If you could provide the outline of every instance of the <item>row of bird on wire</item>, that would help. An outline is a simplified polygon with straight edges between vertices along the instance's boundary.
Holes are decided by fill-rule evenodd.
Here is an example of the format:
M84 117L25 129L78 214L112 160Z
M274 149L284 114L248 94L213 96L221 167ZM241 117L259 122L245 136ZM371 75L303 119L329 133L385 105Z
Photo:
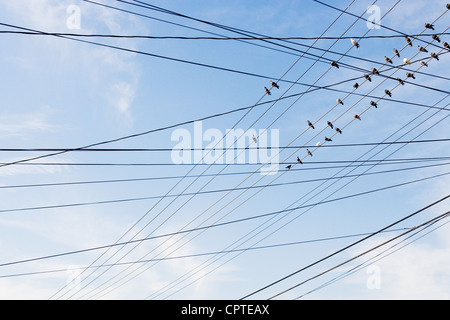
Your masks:
M340 128L336 127L329 121L327 121L327 125L332 129L334 129L337 133L342 134L342 130ZM405 36L406 44L413 48L413 41L407 36ZM360 45L355 39L351 39L352 45L359 49ZM439 61L439 55L433 52L430 54L431 58ZM280 89L279 85L275 82L269 81L272 88ZM434 24L426 23L424 28L434 30ZM419 52L428 53L428 50L424 47L418 45ZM441 43L441 38L437 35L433 35L432 37L434 41ZM404 58L403 61L405 65L412 65L411 59ZM416 79L414 73L408 72L406 74L407 78ZM380 75L379 71L375 68L371 68L372 75ZM441 45L446 49L450 49L450 44L444 41ZM386 63L393 64L393 60L385 56L384 58ZM339 64L333 60L330 65L339 69ZM398 50L394 48L393 50L396 57L400 58L400 54ZM370 105L376 108L379 107L377 103L371 100ZM307 123L311 129L315 129L314 124L308 120ZM406 82L400 78L395 79L403 86ZM385 94L392 98L392 94L390 90L386 89ZM420 64L428 68L428 64L424 61L420 59ZM366 74L364 78L370 82L372 81L371 76ZM271 95L271 91L266 87L264 87L265 92L267 95ZM306 149L307 155L311 157L313 156L312 152L308 149ZM358 114L354 114L354 118L361 121L361 118ZM340 99L336 99L338 104L344 105L344 102ZM360 85L356 82L353 86L354 89L358 89ZM303 164L302 160L297 155L297 163ZM325 142L331 142L332 138L325 137ZM320 147L322 142L318 142L315 147ZM293 165L288 165L286 169L291 169ZM450 9L450 4L447 4L447 9Z

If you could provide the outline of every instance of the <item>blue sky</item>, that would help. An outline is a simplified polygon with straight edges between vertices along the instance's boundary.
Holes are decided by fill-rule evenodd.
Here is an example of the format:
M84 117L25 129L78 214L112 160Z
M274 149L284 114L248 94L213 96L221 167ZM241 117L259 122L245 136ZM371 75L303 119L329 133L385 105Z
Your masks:
M271 97L263 96L267 79L192 65L55 37L12 34L1 34L2 98L0 105L0 148L76 148L224 112L307 90L307 86L279 82L280 90L273 89ZM447 165L364 176L347 185L349 178L323 185L319 182L299 183L267 188L209 194L171 198L68 207L53 209L0 212L0 264L112 244L134 227L125 239L172 233L182 229L235 220L283 210L294 204L300 206L449 172ZM71 281L81 267L116 261L133 246L128 246L106 261L116 250L91 252L0 267L0 298L5 299L91 299L144 299L150 297L176 299L238 299L277 280L361 238L351 237L342 239L281 246L222 256L205 255L165 260L154 263L117 266L86 271L79 275L80 283ZM5 188L9 186L50 183L185 176L191 166L173 166L170 152L70 152L34 161L58 165L13 165L0 167L1 210L157 196L230 188L324 178L364 172L367 168L327 168L343 164L327 162L361 159L401 159L448 156L446 142L377 147L317 148L312 159L307 157L305 149L280 151L279 160L293 162L298 155L308 162L302 169L263 177L259 173L219 176L202 189L208 178L181 180L173 179L47 187ZM337 119L336 126L346 126L343 134L334 136L334 144L368 143L448 138L448 111L380 100L378 108L365 111L370 99L350 95L343 106L334 106L343 94L325 89L294 98L256 107L241 120L245 110L202 122L204 131L211 129L223 133L232 128L279 131L279 146L313 145L334 133L331 129L316 136L329 119ZM443 176L414 184L295 211L237 247L266 246L373 232L447 195L450 177ZM449 299L449 246L448 225L426 237L385 258L329 286L306 295L303 299ZM361 72L347 68L331 69L328 62L315 62L287 48L282 52L230 40L90 39L86 40L164 56L293 81L322 86L362 76ZM197 37L212 35L81 1L22 0L0 2L0 22L46 32ZM151 3L190 16L274 37L319 37L340 13L313 1L170 1ZM199 232L142 242L120 262L204 254L224 250L268 219L256 219ZM393 89L393 99L430 106L447 107L450 100L445 93L425 88L448 89L448 54L419 70L441 78L417 73L415 83L397 87L396 81L375 77L355 92L382 96L385 88ZM444 12L446 1L401 1L391 10L396 1L380 0L376 4L385 17L380 24L405 33L417 34ZM295 285L398 234L394 233L379 235L254 296L262 300ZM362 39L358 50L346 38L337 42L331 50L384 63L383 56L393 57L392 48L402 49L406 44L403 38ZM173 148L172 135L177 128L195 134L192 124L100 146L107 148ZM328 37L396 34L383 28L370 30L362 19L353 25L355 18L344 14L327 33ZM114 1L98 1L109 5L230 37L236 35L211 26ZM280 296L290 300L311 291L362 262L362 258ZM448 210L448 201L398 226L408 229ZM206 174L252 172L259 167L251 164L210 167ZM32 152L0 152L3 164L47 153ZM70 163L167 163L167 166L75 166ZM429 165L430 161L375 166L369 172ZM403 57L428 58L427 54L418 54L416 41L413 48L406 47L394 63L401 65ZM80 29L68 29L71 4L80 9ZM341 63L368 70L374 66L370 62L344 57ZM356 0L348 10L361 16L373 2ZM371 290L366 284L371 275L367 270L378 270L382 287ZM436 22L436 32L444 32L450 22L449 12ZM130 273L130 280L117 287L115 281L139 266L143 272ZM194 270L195 275L172 288L172 282ZM327 50L334 40L319 40L314 46ZM353 82L345 82L333 88L352 92ZM344 9L352 1L326 2ZM306 122L318 120L316 131L308 130ZM208 167L198 166L190 174L201 174ZM362 121L352 121L353 114L363 112ZM405 78L405 70L401 69L394 75ZM338 55L326 53L328 59L339 59ZM311 45L312 40L299 40L300 44ZM52 271L28 276L18 274ZM323 51L311 50L317 56Z

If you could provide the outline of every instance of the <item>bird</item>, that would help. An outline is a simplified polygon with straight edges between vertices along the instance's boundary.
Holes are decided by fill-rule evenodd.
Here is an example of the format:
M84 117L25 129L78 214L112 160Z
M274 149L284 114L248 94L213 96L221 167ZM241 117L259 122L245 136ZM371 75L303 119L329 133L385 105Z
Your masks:
M357 83L356 83L352 86L356 89L359 88L359 84Z
M431 56L433 58L437 59L439 62L439 58L437 54L436 53L432 53Z
M400 54L398 50L394 48L393 50L396 56L400 57Z
M338 104L344 105L343 101L342 100L338 98L337 100L336 100Z
M312 157L313 156L309 149L307 149L308 156L309 155Z
M450 47L450 45L446 42L441 43L443 44L443 47L449 49Z
M371 70L373 74L379 74L379 72L376 68L372 68Z
M332 142L332 139L331 139L327 137L325 137L325 141Z
M408 45L410 45L412 48L412 42L408 36L406 36L405 39Z
M268 87L264 87L265 93L270 96L271 95L271 91L270 93L269 89L266 88Z
M343 134L342 133L341 129L337 128L335 129L337 133L338 132L339 134Z
M289 165L285 168L289 170L292 168L292 165Z
M397 81L402 85L404 85L404 81L402 79L398 78L397 77Z
M321 142L319 141L320 142L316 143L316 147L320 147L321 146Z
M429 23L425 23L425 28L435 30L434 27L435 26Z
M385 93L385 94L389 96L390 97L392 97L392 93L388 90L386 88Z
M257 139L253 134L252 138L255 143L257 143Z
M389 58L385 56L384 58L387 63L393 64L392 60Z
M357 47L358 49L360 47L359 43L355 40L352 38L351 41L352 45Z
M377 103L373 101L370 102L371 106L374 106L376 109L378 107Z
M297 162L301 164L303 164L303 163L297 155Z
M418 48L420 52L423 52L428 53L428 50L427 50L423 47L419 45Z
M406 73L406 76L410 78L416 79L413 73L408 73L410 72Z
M333 129L334 128L333 124L329 121L327 121L328 126L332 128Z
M313 129L315 129L314 125L308 120L307 122L310 128L311 127Z
M361 120L360 116L356 114L354 116L355 119Z
M438 35L434 35L432 36L433 40L434 40L440 43L441 41L439 36Z
M272 81L270 81L271 86L276 88L279 89L279 85L276 83Z
M403 60L405 64L411 65L411 61L409 59L405 58L403 59L405 60Z
M450 4L449 2L446 6L449 11L450 9Z
M371 78L370 75L366 75L368 74L364 75L364 78L370 82L373 80Z
M334 61L332 61L331 64L332 66L338 68L339 70L339 65Z
M426 62L422 61L420 61L420 64L423 66L428 67L428 64Z

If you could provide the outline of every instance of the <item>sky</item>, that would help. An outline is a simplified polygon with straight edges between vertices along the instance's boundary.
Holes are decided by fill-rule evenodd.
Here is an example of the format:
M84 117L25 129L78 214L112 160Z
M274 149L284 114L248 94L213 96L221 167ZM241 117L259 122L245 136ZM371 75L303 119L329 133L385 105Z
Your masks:
M443 52L442 42L450 40L447 34L441 35L441 42L433 41L430 34L448 33L450 18L445 1L365 0L323 2L354 14L349 16L313 0L257 1L174 0L143 2L182 14L177 16L147 8L135 1L21 0L0 2L2 91L0 106L0 299L158 299L271 299L450 299L450 238L445 219L412 236L401 234L447 212L450 201L443 201L357 244L362 239L449 195L448 141L435 141L449 138L448 87L449 56L430 57L430 52ZM12 26L48 33L95 35L151 36L160 38L63 37L2 32L23 30ZM235 144L246 147L254 143L251 136L255 134L257 152L236 150L221 139L230 133L250 133ZM254 33L257 37L300 38L288 41L243 39L242 31ZM410 48L399 34L421 35ZM362 77L375 67L390 78L372 74L370 83ZM401 86L394 78L406 79L407 70L419 70ZM199 20L237 28L241 33L225 30ZM93 147L56 154L41 149L75 149ZM327 120L344 130L340 135L327 126ZM372 97L381 97L376 108L369 108ZM433 30L424 30L424 23L436 21ZM379 18L381 28L373 28L369 21ZM233 154L220 163L222 153L231 150ZM392 57L394 69L385 63L384 56ZM418 52L417 45L427 46L429 53ZM332 60L339 61L339 69L330 66ZM350 38L358 39L359 48L351 44ZM392 99L385 95L384 89L392 90ZM418 60L428 61L428 67L421 67ZM277 82L280 89L272 88L269 81ZM412 60L412 66L403 64L406 57ZM393 48L400 50L400 58L394 56ZM394 141L415 143L375 144ZM115 150L87 151L93 148Z

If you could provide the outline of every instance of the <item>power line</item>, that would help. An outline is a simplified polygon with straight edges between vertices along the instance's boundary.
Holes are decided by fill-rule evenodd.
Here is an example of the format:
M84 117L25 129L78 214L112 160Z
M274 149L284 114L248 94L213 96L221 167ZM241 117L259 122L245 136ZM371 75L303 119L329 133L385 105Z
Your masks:
M365 237L330 254L294 272L259 289L241 298L241 300L247 299L252 296L265 290L277 284L282 282L287 279L304 271L334 256L355 246L358 244L363 242L386 230L387 230L404 221L412 217L417 215L422 212L450 198L450 195L447 196L428 205L416 211L377 231Z

